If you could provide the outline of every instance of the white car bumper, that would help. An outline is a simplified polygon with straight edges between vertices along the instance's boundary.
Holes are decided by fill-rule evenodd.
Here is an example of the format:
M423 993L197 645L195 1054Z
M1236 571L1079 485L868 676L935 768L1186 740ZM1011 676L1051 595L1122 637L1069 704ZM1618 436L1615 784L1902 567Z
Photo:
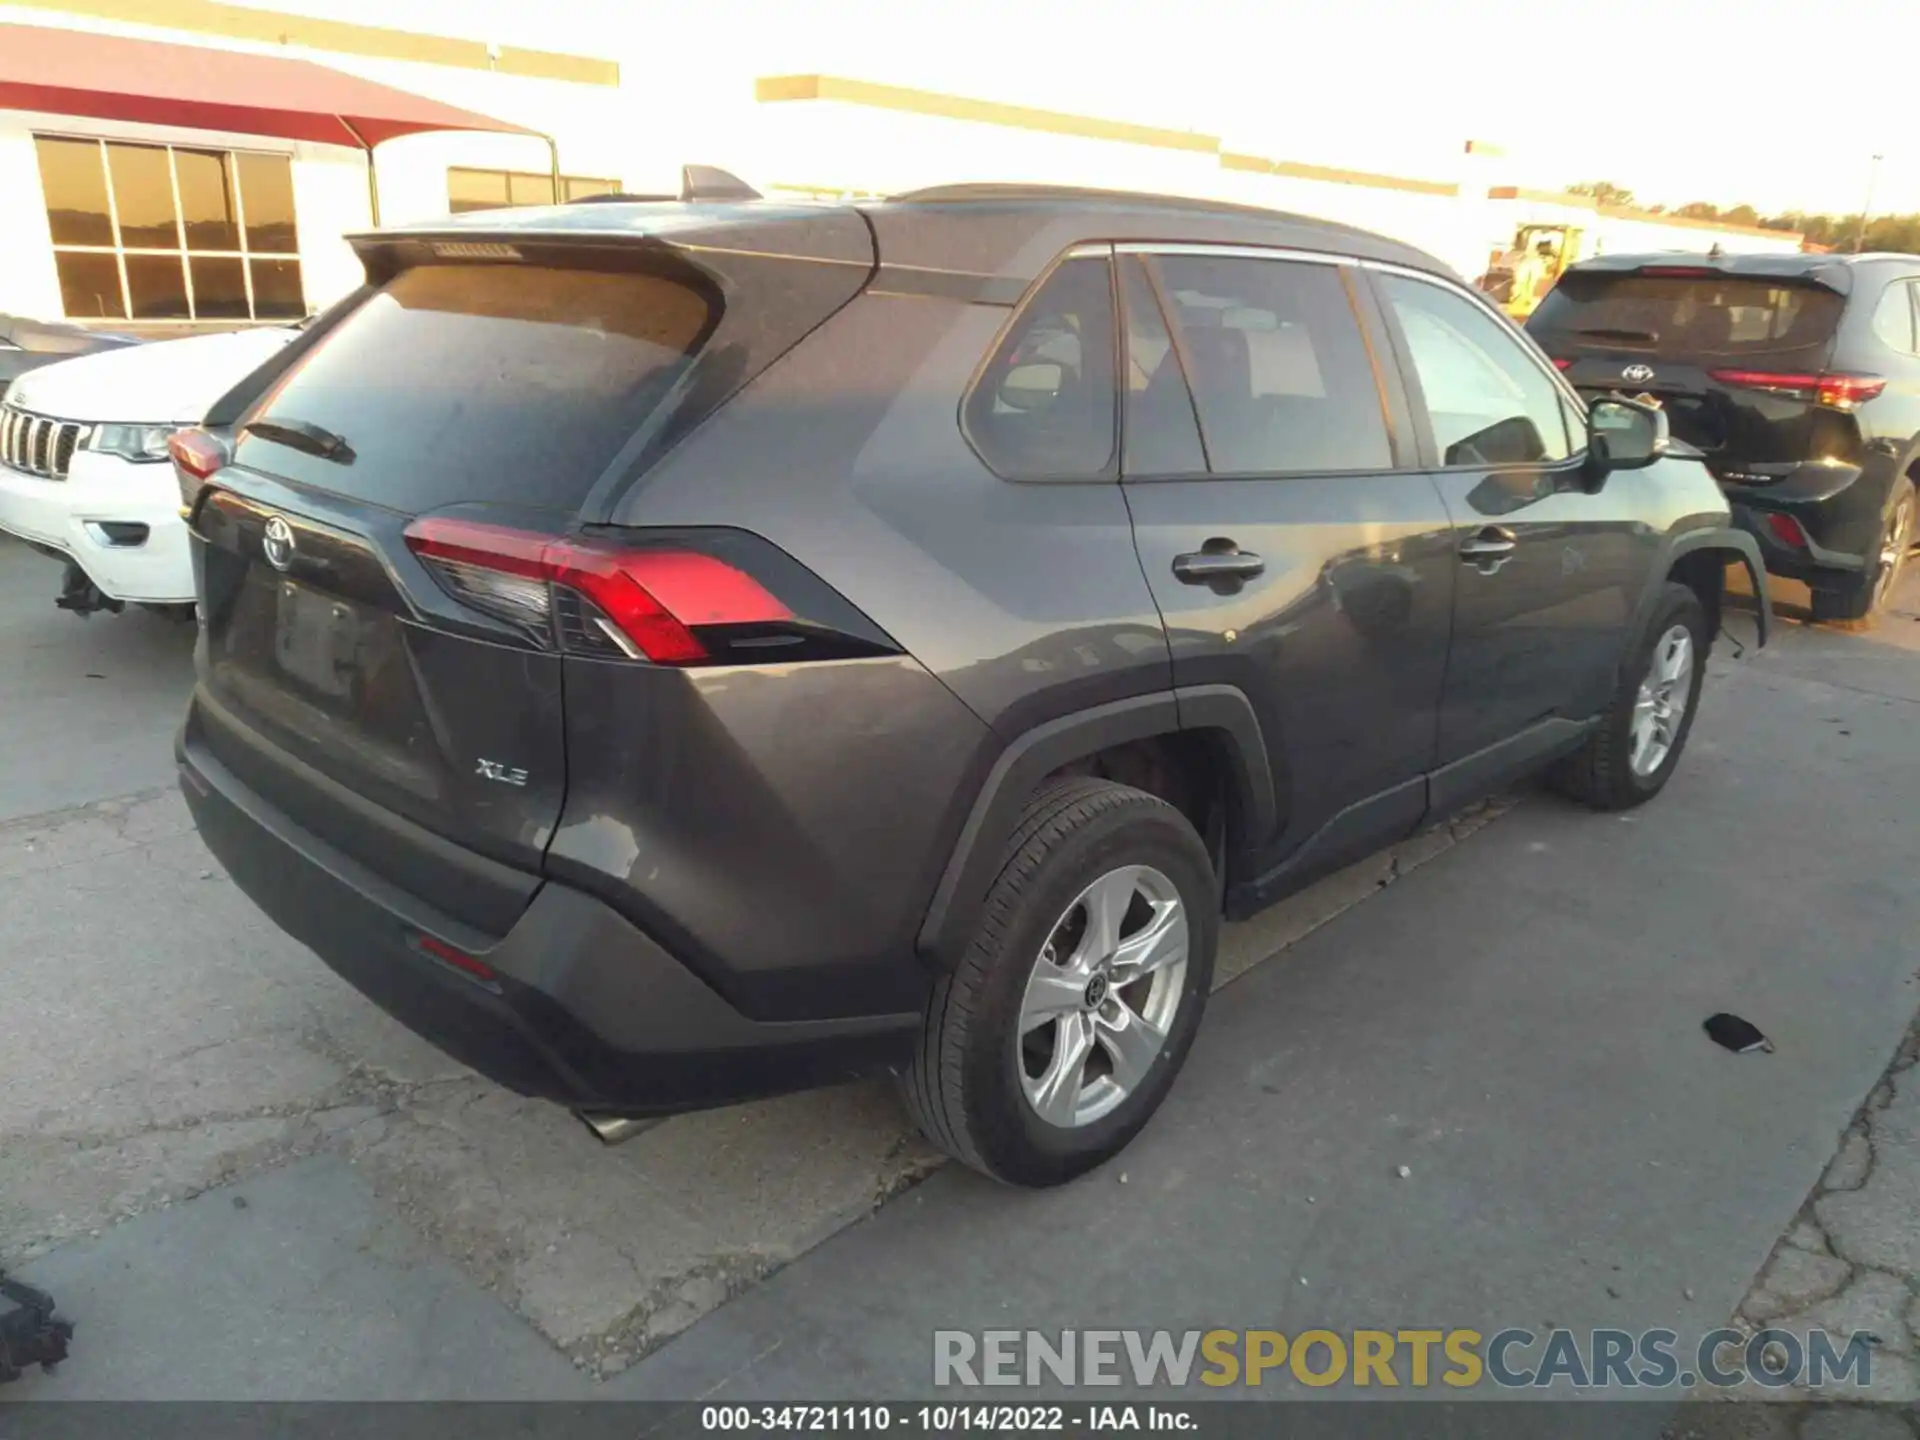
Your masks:
M0 463L0 530L59 551L76 561L100 590L115 600L136 603L192 603L195 592L188 533L178 513L181 498L171 464L164 462L133 463L112 455L81 451L74 454L68 479L56 480L24 473ZM145 526L144 536L124 530L112 534L105 526Z

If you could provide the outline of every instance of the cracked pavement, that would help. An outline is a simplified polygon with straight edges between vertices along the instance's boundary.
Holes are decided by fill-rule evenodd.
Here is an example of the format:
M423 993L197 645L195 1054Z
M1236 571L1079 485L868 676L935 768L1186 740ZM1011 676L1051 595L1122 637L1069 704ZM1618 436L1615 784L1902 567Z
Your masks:
M1886 1075L1863 1103L1816 1187L1734 1314L1734 1327L1751 1336L1767 1328L1803 1332L1817 1327L1842 1335L1865 1331L1872 1346L1873 1396L1882 1401L1920 1403L1920 1021L1905 1038ZM1743 1398L1764 1398L1768 1392L1753 1385Z
M1883 1337L1875 1374L1891 1387L1913 1378L1920 1134L1912 1053L1861 1107L1898 1026L1920 1001L1907 941L1920 916L1900 875L1920 853L1894 826L1920 658L1875 639L1793 631L1757 664L1717 655L1708 708L1675 795L1638 815L1593 818L1538 797L1498 801L1352 867L1225 935L1215 1009L1172 1108L1118 1168L1050 1197L1017 1196L937 1167L883 1084L853 1086L671 1120L612 1150L562 1113L484 1083L392 1023L261 918L206 857L171 786L170 736L184 695L186 636L142 615L77 622L44 606L52 568L0 542L0 647L24 657L0 707L0 743L48 761L0 772L0 972L14 1024L0 1053L0 1259L44 1280L84 1322L75 1362L28 1393L221 1397L763 1393L910 1394L922 1383L926 1327L1022 1314L1061 1322L1298 1324L1346 1309L1362 1324L1420 1309L1526 1321L1675 1323L1862 1321ZM1780 870L1728 860L1757 817L1805 808L1830 775L1852 800L1804 871L1811 915L1779 904ZM1128 1283L1089 1276L1051 1281L1040 1234L1064 1220L1130 1237L1141 1262ZM1776 1057L1700 1056L1699 1018L1726 1001L1783 1041ZM199 1360L169 1335L188 1287L199 1334L226 1334L238 1360ZM1764 918L1757 953L1731 956L1706 933L1728 908ZM421 1328L465 1339L465 1359L419 1346ZM1138 1229L1145 1196L1172 1206L1160 1228ZM1834 966L1830 994L1809 982L1807 956ZM1850 1138L1790 1225L1857 1106ZM1901 768L1863 780L1860 758Z

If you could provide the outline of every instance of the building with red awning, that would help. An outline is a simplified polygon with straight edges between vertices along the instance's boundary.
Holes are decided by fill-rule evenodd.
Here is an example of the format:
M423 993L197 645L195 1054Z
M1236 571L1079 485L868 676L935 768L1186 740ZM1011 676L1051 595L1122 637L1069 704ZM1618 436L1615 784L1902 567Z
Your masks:
M607 60L291 15L201 0L131 7L95 0L75 9L72 26L0 23L0 272L0 313L97 323L158 334L284 321L316 310L357 284L360 269L341 236L374 224L495 205L549 203L619 188L619 65ZM116 8L138 23L116 23Z

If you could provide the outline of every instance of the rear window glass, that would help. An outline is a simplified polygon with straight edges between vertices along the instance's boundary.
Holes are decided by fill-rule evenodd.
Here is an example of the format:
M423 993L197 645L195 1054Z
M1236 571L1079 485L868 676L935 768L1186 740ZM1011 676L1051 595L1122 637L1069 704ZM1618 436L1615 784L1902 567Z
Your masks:
M277 388L256 418L321 427L344 440L356 458L343 465L255 435L242 440L238 462L410 514L465 500L577 509L603 471L682 374L718 317L707 295L678 280L646 273L514 265L427 265L404 271L342 322Z
M1751 278L1583 274L1564 275L1529 321L1528 329L1540 337L1552 336L1561 352L1588 344L1645 351L1663 356L1756 354L1818 346L1832 339L1845 301L1822 287Z

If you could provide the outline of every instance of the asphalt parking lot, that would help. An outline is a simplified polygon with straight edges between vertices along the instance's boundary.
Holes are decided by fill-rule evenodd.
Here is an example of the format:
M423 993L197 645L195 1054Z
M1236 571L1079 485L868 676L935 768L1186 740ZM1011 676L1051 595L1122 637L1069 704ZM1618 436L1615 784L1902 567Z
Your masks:
M1896 615L1865 636L1792 625L1762 654L1720 644L1687 760L1660 801L1626 817L1595 817L1533 792L1499 800L1228 931L1218 997L1181 1085L1147 1134L1117 1164L1057 1193L1021 1194L934 1164L884 1085L857 1086L672 1120L612 1150L559 1110L506 1095L413 1040L260 918L205 855L172 788L171 736L188 684L191 631L141 614L80 621L52 610L53 566L0 541L0 740L10 758L0 780L0 1259L51 1289L82 1327L70 1364L15 1388L23 1397L264 1398L911 1396L927 1388L935 1328L1547 1325L1708 1330L1730 1317L1865 1316L1880 1337L1875 1392L1920 1399L1920 1078L1902 1044L1920 1001L1916 716L1920 700L1920 573ZM1773 1035L1774 1054L1733 1057L1704 1040L1699 1021L1724 1008Z

